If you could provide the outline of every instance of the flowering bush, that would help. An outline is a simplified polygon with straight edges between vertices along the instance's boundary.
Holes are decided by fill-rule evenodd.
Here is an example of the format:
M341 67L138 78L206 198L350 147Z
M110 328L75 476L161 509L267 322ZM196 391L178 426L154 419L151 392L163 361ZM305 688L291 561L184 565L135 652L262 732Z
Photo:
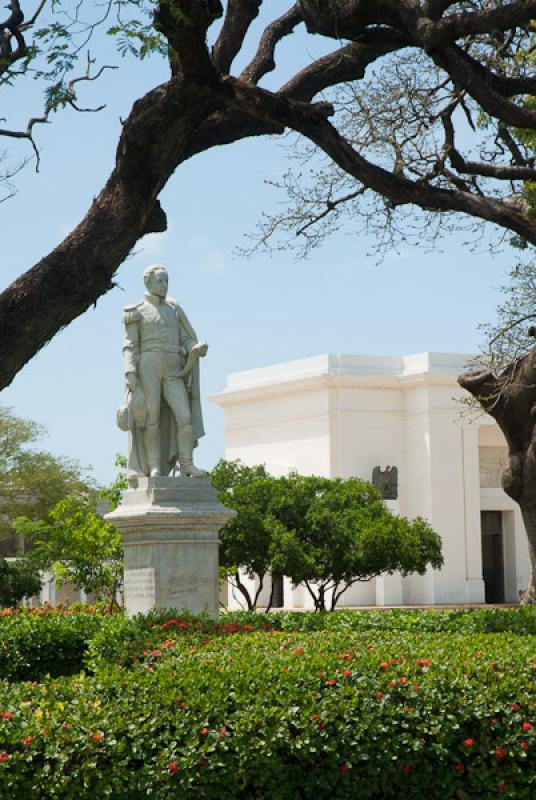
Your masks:
M38 682L0 683L0 796L16 800L59 798L63 800L167 798L262 798L296 800L329 798L463 800L503 797L528 800L534 796L536 765L536 698L534 694L536 636L519 630L524 613L507 616L515 630L496 633L432 632L404 629L411 618L397 614L353 615L357 619L405 620L396 630L351 630L351 614L327 615L323 630L277 630L267 625L264 616L221 619L218 624L161 613L129 621L122 617L103 619L90 647L94 674ZM303 629L315 615L299 615ZM58 625L68 623L69 617L58 618ZM278 617L289 627L292 618ZM435 612L419 617L424 622Z

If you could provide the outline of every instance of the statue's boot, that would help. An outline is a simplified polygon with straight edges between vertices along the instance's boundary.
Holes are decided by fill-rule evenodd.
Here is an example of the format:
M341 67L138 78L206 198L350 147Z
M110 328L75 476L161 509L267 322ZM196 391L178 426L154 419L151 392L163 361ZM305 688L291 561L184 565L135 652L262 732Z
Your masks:
M160 433L158 424L147 424L145 431L145 442L149 472L149 476L158 476L161 474L160 469Z
M191 424L178 426L178 444L180 472L181 476L186 477L200 477L206 475L206 472L197 468L193 463L193 428Z

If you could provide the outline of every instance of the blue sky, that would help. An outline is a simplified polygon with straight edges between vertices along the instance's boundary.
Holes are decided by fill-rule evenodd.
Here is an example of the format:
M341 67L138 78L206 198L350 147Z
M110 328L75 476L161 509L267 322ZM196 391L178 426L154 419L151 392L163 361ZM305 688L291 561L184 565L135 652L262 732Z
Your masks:
M368 254L373 242L355 233L350 223L304 261L297 261L291 252L259 253L249 260L236 256L236 248L245 244L243 235L252 232L263 211L271 212L283 198L264 181L280 178L288 165L280 140L263 138L208 151L179 168L160 197L170 225L166 234L147 236L117 274L119 286L63 331L31 361L0 396L0 403L47 426L49 434L42 444L55 453L70 456L91 467L99 482L111 480L115 452L126 452L126 435L116 428L115 413L123 398L121 310L124 304L143 298L143 267L158 260L170 271L170 294L183 305L201 339L209 342L209 353L203 363L202 386L203 396L223 390L227 373L328 352L392 355L424 351L469 352L477 350L481 340L477 324L492 319L500 287L517 254L508 247L492 258L485 248L475 254L464 244L465 234L451 235L440 243L441 250L431 254L414 246L388 253L380 264ZM47 253L79 222L112 168L120 124L135 98L167 77L165 65L156 59L146 62L124 61L114 53L104 59L121 67L82 89L82 104L109 102L101 114L79 114L69 110L53 116L52 124L35 129L42 160L39 175L28 167L17 179L18 195L0 206L3 245L0 279L2 289ZM270 82L283 82L290 71L326 49L325 42L298 34L286 40L280 52L281 71ZM223 455L223 413L204 399L206 436L197 453L197 463L210 467ZM3 107L10 110L10 122L25 126L27 118L40 110L42 100L36 83L30 83L5 96ZM273 0L269 7L282 11L288 4ZM251 35L253 41L263 20L259 20ZM13 155L26 153L21 146Z

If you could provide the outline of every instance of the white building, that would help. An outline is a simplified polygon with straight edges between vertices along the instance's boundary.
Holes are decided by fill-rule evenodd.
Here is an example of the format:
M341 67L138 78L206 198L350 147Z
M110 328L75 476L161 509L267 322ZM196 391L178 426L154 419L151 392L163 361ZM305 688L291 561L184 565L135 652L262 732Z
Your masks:
M394 511L410 518L420 515L426 518L443 539L444 568L421 576L383 576L364 584L355 584L341 599L341 605L397 605L502 602L518 602L518 591L527 585L529 577L528 547L519 508L500 488L500 473L508 452L501 431L490 417L469 412L460 402L464 395L455 378L465 368L469 355L423 353L401 357L372 357L348 355L324 355L229 375L225 391L209 398L223 408L225 416L226 457L251 465L264 463L272 474L285 474L290 471L334 477L358 477L371 480L374 467L396 466L398 471L398 498L386 501ZM285 579L283 604L287 607L309 607L308 596L301 586L294 589Z

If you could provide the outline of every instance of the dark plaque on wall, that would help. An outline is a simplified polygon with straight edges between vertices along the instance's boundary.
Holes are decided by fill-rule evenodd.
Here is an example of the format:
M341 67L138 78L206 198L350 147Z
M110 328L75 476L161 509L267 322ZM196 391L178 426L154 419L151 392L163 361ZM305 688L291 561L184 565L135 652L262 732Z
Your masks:
M383 470L379 465L373 468L372 477L372 482L380 491L384 499L397 499L398 495L398 470L396 466L388 466Z

